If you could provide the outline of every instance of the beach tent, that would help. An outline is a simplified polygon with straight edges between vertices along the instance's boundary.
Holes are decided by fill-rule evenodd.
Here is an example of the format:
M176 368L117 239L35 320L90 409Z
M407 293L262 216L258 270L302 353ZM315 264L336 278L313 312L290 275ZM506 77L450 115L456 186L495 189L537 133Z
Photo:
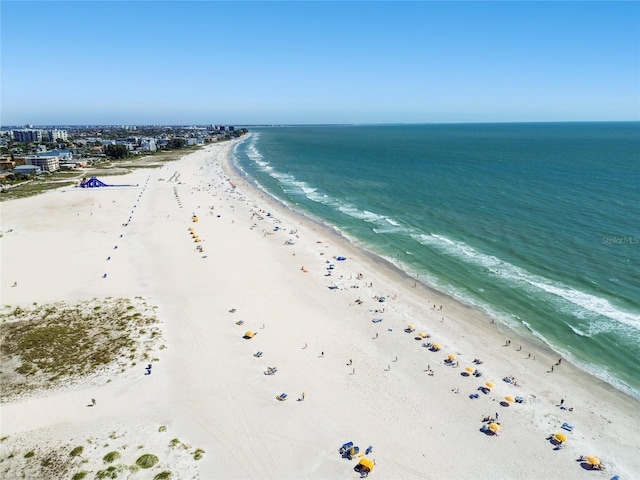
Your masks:
M586 460L589 464L593 466L597 466L601 464L600 460L596 457L592 456L588 456L587 455Z
M565 434L561 433L556 433L554 436L557 441L561 442L565 442L567 441L567 437Z
M359 462L354 468L354 470L364 476L368 475L373 469L375 464L374 465L373 461L367 458L362 458Z

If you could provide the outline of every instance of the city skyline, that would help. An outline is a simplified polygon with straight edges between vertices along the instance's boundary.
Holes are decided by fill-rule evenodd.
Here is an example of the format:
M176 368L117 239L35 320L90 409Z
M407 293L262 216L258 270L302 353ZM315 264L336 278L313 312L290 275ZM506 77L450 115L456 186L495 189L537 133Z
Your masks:
M443 123L566 121L640 121L640 43L638 37L640 6L634 2L214 2L203 1L183 2L30 2L2 1L2 106L1 125L89 125L214 124Z

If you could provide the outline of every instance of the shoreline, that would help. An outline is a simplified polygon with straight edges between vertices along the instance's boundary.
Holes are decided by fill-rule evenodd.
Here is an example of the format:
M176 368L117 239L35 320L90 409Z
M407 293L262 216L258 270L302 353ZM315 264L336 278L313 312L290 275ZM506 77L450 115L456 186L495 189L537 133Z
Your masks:
M502 478L535 479L547 476L609 478L615 474L630 478L640 467L634 448L640 429L636 417L637 401L564 361L553 373L545 373L558 357L521 341L500 331L485 314L415 281L386 259L377 259L331 229L279 204L232 168L229 156L233 143L207 146L157 170L131 173L128 178L151 177L144 190L63 191L1 205L4 221L16 223L15 235L2 237L3 299L12 304L123 295L140 296L158 309L167 349L161 352L152 377L133 371L102 385L89 385L41 397L3 404L2 435L9 435L4 451L25 448L30 439L72 444L116 430L127 446L143 444L168 462L175 453L166 445L173 436L205 451L199 463L181 457L172 468L177 478L303 478L359 478L352 463L339 457L338 447L351 439L363 450L373 444L374 478ZM21 248L30 248L44 234L59 254L52 258L34 251L34 267L25 268L15 257ZM564 421L576 426L563 449L556 452L545 438L559 432ZM608 468L605 472L587 471L575 460L581 455L598 455ZM480 432L483 417L496 413L503 428L497 438ZM413 336L422 330L444 347L435 354ZM480 357L482 378L460 375ZM476 400L468 397L490 379L496 386ZM509 395L524 397L523 404L499 405ZM454 353L461 364L456 368L442 361ZM97 397L99 409L86 409L86 400ZM196 245L187 230L192 227L203 240ZM58 272L66 268L70 279L60 283ZM402 331L410 322L417 327L412 336ZM277 375L264 375L267 366L278 366ZM286 391L291 399L280 403L274 397ZM258 333L250 341L241 337L246 330ZM501 381L507 376L515 376L518 386ZM133 221L123 230L122 223L132 211ZM326 276L327 263L336 263L331 276ZM124 457L133 458L129 448L120 447ZM332 258L340 254L348 258L342 263ZM302 391L307 393L305 401L295 401ZM19 290L6 284L19 279ZM560 410L559 400L574 410ZM142 425L140 434L127 425ZM110 277L101 279L106 264ZM157 432L164 425L169 433ZM535 351L535 361L526 358Z
M265 196L265 202L272 205L274 210L281 208L286 210L292 215L322 231L344 245L346 249L351 249L355 252L365 256L370 262L383 269L392 281L397 281L401 283L415 283L418 289L422 289L425 295L430 295L439 299L435 304L453 302L461 308L469 309L473 314L474 326L478 326L485 322L487 326L492 325L505 339L515 339L514 345L521 345L525 351L538 352L538 356L545 356L553 364L553 358L561 357L566 364L571 364L575 369L602 388L612 388L624 398L628 398L636 402L640 402L640 398L636 398L629 392L599 377L585 368L577 365L536 335L525 325L519 326L517 330L493 317L490 313L478 306L469 304L444 291L440 290L435 286L430 285L413 276L391 260L364 247L358 245L356 241L344 236L337 228L309 215L308 213L288 205L283 201L270 193L254 184L255 180L234 166L231 157L231 150L223 165L223 171L233 180L236 185L243 181L245 187L252 191L254 196ZM238 140L238 144L247 141L250 134ZM471 326L467 319L462 317L462 321Z

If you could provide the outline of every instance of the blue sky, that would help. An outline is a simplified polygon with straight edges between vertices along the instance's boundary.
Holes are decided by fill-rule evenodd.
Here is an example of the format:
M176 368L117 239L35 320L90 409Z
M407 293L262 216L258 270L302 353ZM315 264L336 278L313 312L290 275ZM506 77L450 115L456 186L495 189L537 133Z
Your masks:
M234 124L488 122L640 120L640 3L632 2L312 2L114 1L31 2L1 1L1 124Z

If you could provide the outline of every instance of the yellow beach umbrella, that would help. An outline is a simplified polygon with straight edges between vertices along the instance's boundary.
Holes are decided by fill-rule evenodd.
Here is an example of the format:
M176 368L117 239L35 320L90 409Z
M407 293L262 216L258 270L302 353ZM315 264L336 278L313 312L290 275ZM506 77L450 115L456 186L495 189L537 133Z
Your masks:
M557 441L563 442L567 441L567 437L565 434L561 433L557 433L554 435Z
M597 457L592 456L588 456L587 455L586 460L590 465L594 465L595 466L600 465L601 462L600 461Z
M407 329L411 330L415 329L415 326L411 324L410 323L407 327Z
M509 402L513 403L515 400L513 396L505 396L505 400L508 402Z
M489 381L485 384L488 388L492 388L496 385L493 382Z
M488 426L488 427L492 432L497 433L501 428L499 424L495 423L490 423Z
M467 366L465 370L470 373L473 373L475 370L475 368L470 366Z
M449 354L448 357L449 360L454 360L456 359L456 355L452 354Z
M423 332L419 332L421 333L418 333L418 336L422 338L426 338L427 336L427 334Z
M437 343L434 343L432 346L434 350L439 350L441 349L441 345Z

